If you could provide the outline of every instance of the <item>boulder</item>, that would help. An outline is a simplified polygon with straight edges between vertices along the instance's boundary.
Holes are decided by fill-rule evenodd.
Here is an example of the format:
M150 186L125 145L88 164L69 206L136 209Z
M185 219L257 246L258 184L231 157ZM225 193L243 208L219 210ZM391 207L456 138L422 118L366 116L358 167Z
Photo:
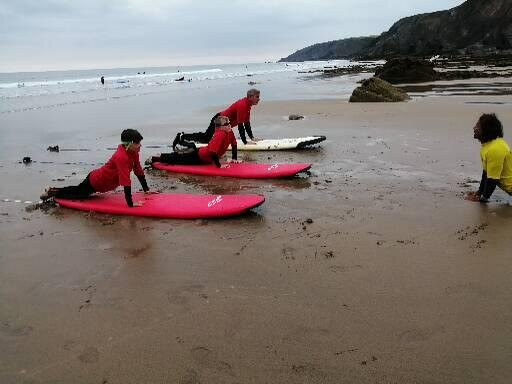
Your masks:
M373 77L363 81L360 87L356 88L353 92L349 102L399 102L407 100L410 98L407 93L402 90L379 78Z
M425 60L418 60L407 58L401 58L399 59L393 59L389 61L382 67L377 69L375 73L375 76L388 82L393 84L404 83L414 83L434 81L437 79L437 72L434 70L433 63Z

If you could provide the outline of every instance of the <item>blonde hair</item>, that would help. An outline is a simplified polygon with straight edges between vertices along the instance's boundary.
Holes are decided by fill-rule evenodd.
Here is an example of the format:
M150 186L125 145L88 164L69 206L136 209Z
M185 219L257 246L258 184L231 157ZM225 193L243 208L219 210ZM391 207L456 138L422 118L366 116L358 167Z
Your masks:
M225 123L229 123L229 119L228 117L219 115L219 116L216 117L214 121L215 126L221 126L227 124Z

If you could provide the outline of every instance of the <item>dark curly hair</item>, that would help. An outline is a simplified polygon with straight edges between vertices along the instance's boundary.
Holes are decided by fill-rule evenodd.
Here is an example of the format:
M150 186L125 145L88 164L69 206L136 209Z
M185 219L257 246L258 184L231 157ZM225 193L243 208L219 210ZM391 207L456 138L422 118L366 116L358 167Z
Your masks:
M492 114L482 114L477 122L480 126L482 134L482 142L488 142L500 137L503 137L503 128L502 124L495 114L491 113Z

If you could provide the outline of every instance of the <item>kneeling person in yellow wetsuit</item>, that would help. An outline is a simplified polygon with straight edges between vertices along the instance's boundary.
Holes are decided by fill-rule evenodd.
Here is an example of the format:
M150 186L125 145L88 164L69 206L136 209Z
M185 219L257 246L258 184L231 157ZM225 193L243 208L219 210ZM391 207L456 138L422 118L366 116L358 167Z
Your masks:
M501 123L495 114L482 114L474 127L474 138L478 140L482 143L480 154L483 170L479 190L475 192L468 193L467 199L473 201L478 201L484 203L488 201L497 186L512 196L512 155L510 147L503 138L503 128Z

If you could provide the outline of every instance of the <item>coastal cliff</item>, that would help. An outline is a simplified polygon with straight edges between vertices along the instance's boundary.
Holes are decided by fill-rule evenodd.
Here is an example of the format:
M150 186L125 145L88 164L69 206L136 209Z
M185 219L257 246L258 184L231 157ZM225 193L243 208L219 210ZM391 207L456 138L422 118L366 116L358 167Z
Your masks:
M286 58L279 60L282 62L296 62L322 60L339 59L349 59L359 52L373 44L378 37L374 36L368 37L357 37L318 43L299 50Z
M356 50L356 45L350 45L355 49L338 50L332 49L338 46L342 47L349 44L343 43L353 39L346 39L317 44L300 50L280 61L326 60L342 58L377 59L401 56L426 56L438 54L463 55L480 55L512 52L512 0L468 0L462 4L449 10L416 15L404 18L395 23L390 29L377 37L357 38L362 43L360 49Z

